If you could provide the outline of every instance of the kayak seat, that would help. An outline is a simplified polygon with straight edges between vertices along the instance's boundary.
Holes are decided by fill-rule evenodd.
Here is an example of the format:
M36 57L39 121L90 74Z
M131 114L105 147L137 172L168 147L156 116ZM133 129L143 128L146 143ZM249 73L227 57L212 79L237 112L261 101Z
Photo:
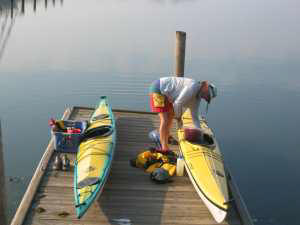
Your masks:
M90 177L86 178L78 183L77 185L77 189L79 189L89 186L94 185L100 182L99 177Z
M113 129L112 126L108 125L105 125L101 126L88 130L82 134L80 141L81 142L91 138L98 137L106 137L112 134L113 133Z

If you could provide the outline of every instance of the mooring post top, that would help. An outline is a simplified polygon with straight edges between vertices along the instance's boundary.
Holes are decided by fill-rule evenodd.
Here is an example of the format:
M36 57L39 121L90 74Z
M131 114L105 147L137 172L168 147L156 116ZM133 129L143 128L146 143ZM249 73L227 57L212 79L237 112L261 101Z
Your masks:
M175 75L178 77L182 77L184 76L185 58L186 37L186 32L182 31L176 31L175 51L175 59L176 57L175 66Z
M176 31L176 35L177 34L186 36L186 32L182 31Z

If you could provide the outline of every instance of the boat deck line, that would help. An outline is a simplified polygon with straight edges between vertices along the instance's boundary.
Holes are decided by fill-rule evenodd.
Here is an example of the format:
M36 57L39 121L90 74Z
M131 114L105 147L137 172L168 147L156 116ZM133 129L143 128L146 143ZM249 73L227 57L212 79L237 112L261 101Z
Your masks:
M117 143L111 171L103 192L81 219L77 219L75 213L73 190L73 170L69 171L53 171L52 166L55 155L53 138L50 142L36 170L11 224L16 225L87 225L106 224L133 225L168 225L185 224L189 225L212 224L217 224L196 192L188 176L173 177L173 182L162 185L155 184L150 180L149 175L140 169L131 167L128 161L139 153L154 145L148 140L148 133L159 126L159 119L154 113L114 109L116 119L117 133ZM231 183L230 188L234 191L233 196L238 204L232 204L225 221L221 224L225 225L252 224L250 217L243 202L236 186ZM89 120L94 108L76 106L65 111L62 119L79 120ZM75 154L68 154L73 166ZM171 150L178 151L178 145L171 146ZM177 138L174 125L172 131L173 136Z

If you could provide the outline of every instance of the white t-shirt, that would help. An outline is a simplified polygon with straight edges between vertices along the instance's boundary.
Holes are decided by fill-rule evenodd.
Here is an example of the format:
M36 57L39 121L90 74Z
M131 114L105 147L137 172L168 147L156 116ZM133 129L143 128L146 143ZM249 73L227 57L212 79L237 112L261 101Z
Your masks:
M180 118L186 109L189 108L191 112L192 117L195 127L200 128L199 111L200 98L197 98L197 95L200 89L200 83L192 79L183 77L164 77L160 79L160 89L161 93L167 97L169 101L173 103L175 118Z

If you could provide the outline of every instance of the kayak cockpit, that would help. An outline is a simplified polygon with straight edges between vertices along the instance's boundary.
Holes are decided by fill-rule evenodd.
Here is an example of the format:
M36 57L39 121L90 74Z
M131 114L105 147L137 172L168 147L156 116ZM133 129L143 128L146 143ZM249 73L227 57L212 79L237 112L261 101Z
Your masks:
M185 128L183 128L184 135L184 139L189 142L193 144L201 145L210 148L215 148L216 144L216 143L215 139L213 135L207 132L203 129L187 127Z

